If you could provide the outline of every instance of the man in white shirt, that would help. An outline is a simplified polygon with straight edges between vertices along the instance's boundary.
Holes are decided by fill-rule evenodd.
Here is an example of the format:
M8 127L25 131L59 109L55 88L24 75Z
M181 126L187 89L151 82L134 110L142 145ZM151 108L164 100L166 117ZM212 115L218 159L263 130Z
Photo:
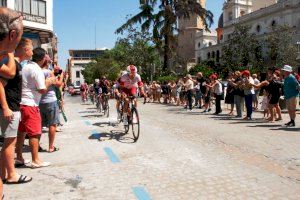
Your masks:
M185 89L186 91L188 103L187 106L190 111L192 111L192 99L193 95L194 83L192 79L192 76L188 74L186 78L187 78L187 80L184 84Z
M39 142L41 136L42 130L41 123L41 117L39 108L39 104L42 94L47 92L47 87L55 82L55 77L50 78L45 81L45 78L42 70L40 66L44 65L46 52L43 48L38 48L33 51L33 55L32 60L36 62L29 61L30 57L26 57L26 55L20 60L22 65L22 97L20 105L21 105L21 120L19 126L19 132L17 144L17 160L24 161L22 154L22 149L26 133L29 138L29 143L31 148L32 160L31 167L34 168L46 167L50 165L50 163L41 161L38 156Z

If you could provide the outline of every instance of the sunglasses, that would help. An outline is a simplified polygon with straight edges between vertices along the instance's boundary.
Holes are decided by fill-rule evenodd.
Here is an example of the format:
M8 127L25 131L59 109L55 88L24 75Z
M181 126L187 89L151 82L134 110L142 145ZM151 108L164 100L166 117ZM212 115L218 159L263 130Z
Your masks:
M10 25L16 21L19 20L23 20L23 15L22 14L18 14L20 15L14 18L9 21L9 25Z

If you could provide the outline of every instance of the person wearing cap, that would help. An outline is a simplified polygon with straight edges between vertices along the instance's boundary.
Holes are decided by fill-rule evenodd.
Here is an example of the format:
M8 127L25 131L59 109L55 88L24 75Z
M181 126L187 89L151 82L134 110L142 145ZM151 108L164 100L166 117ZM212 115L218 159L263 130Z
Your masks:
M286 102L286 107L287 107L290 118L290 120L288 123L284 124L289 127L293 127L295 126L296 110L296 98L299 94L299 84L295 77L292 73L293 70L291 66L287 65L286 65L282 68L282 72L283 72L285 77L284 82L284 95Z
M116 95L124 99L125 99L124 110L123 117L124 117L123 121L124 125L128 125L128 116L130 116L129 111L130 113L129 105L129 101L128 97L137 97L137 89L139 89L141 94L144 96L146 96L143 89L143 83L139 74L137 74L137 68L133 65L129 65L127 68L128 73L127 73L123 75L118 79L120 87L120 91L118 88L116 91ZM117 103L116 107L119 108L119 106L120 102L118 100ZM134 101L136 108L137 106L137 101Z
M244 70L242 74L243 78L243 83L245 98L246 110L247 114L245 118L243 119L250 120L252 119L253 105L252 106L253 98L254 93L255 95L254 86L253 88L254 81L252 77L251 76L250 72L248 70Z
M222 113L221 104L222 96L223 92L222 87L222 83L218 80L218 76L215 74L213 74L209 77L211 81L211 84L206 86L212 89L215 97L215 107L216 105L215 113L213 114L217 115L221 113Z

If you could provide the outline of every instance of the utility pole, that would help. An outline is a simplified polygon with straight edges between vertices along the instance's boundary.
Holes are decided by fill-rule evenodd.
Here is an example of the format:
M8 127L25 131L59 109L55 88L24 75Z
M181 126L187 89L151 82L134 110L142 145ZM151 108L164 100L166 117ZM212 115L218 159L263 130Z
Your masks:
M95 24L95 51L97 48L97 32L96 21Z

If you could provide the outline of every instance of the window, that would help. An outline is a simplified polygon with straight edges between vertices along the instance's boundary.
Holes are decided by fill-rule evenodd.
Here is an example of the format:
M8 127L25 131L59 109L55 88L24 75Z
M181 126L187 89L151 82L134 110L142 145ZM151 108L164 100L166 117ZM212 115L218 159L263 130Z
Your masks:
M40 1L38 2L38 6L39 14L38 15L42 17L46 17L46 2L44 1Z
M34 15L38 15L38 1L36 0L32 0L31 9L31 14Z
M15 0L15 10L22 12L26 14L28 14L41 17L46 17L46 1L40 0ZM2 1L4 0L0 0Z
M260 33L261 29L261 26L259 25L257 25L256 29L257 33Z
M240 16L244 16L245 15L245 11L242 10L240 13Z
M198 57L197 59L197 63L201 63L201 57Z
M198 46L199 49L201 47L201 43L199 41Z
M276 22L274 19L271 23L271 26L274 27L275 27L277 23Z
M212 54L212 58L215 58L215 52L213 50Z
M209 42L209 46L212 46L212 42Z
M233 18L233 14L234 13L230 12L228 14L228 19L230 22Z
M30 14L31 13L30 10L30 5L31 1L29 0L23 0L23 12L26 13Z
M80 78L80 71L76 71L76 78Z
M217 50L216 55L216 61L219 62L220 60L220 52L221 51Z
M15 10L19 11L23 11L22 2L22 0L15 0Z
M6 0L0 0L0 7L6 7Z
M211 55L209 51L207 54L207 59L209 60Z

